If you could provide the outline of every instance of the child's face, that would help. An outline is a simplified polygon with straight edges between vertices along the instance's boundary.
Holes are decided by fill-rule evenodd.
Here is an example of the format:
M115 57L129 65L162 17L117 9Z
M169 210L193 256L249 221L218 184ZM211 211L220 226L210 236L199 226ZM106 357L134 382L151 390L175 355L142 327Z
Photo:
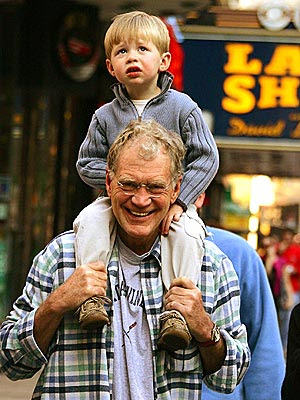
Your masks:
M135 40L125 40L113 46L110 60L106 59L106 63L108 70L112 76L116 77L117 80L125 85L129 95L136 93L138 91L144 90L149 96L149 89L153 88L153 90L157 90L157 80L159 72L167 70L170 64L171 56L168 52L161 55L156 47L152 42L145 39L139 39Z

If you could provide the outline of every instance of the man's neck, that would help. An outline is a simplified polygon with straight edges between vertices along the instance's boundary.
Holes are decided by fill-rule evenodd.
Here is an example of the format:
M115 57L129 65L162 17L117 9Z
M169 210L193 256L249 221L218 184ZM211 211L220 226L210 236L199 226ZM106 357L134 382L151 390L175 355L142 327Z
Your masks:
M150 238L151 237L140 239L142 238L129 239L127 234L119 227L118 228L118 234L121 240L124 244L127 247L136 254L138 255L142 255L150 251L156 241L158 234L156 233Z

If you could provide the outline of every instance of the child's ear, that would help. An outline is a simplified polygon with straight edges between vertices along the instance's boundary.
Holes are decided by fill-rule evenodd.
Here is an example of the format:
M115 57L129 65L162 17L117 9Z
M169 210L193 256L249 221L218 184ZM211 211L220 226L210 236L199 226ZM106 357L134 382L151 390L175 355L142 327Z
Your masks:
M109 73L113 76L115 76L115 74L114 69L110 60L108 59L106 59L106 66Z
M171 62L171 53L169 52L165 52L161 57L161 61L159 69L159 73L160 72L166 71L169 67Z

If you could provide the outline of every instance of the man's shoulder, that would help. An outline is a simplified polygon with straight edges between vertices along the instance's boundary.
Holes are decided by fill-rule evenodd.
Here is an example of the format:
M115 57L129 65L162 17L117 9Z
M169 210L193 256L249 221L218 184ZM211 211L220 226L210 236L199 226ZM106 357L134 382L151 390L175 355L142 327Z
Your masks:
M64 269L64 272L59 276L59 280L67 278L73 271L75 267L74 237L74 232L70 230L62 233L53 238L34 258L32 266L29 272L28 279L38 285L41 278L45 280L49 279L52 280L57 271Z
M246 253L248 257L251 256L258 257L258 255L254 248L241 236L229 231L223 229L217 228L208 227L207 229L211 234L209 240L213 241L222 251L230 257L233 257L240 253Z
M208 231L212 234L208 241L212 240L228 257L231 261L241 281L245 280L249 281L251 276L255 279L259 279L263 282L267 282L266 272L262 261L256 250L242 237L232 232L221 229L208 227Z
M205 254L204 261L204 262L209 263L213 266L214 266L214 269L219 267L224 261L224 259L229 260L226 254L213 242L209 240L205 240L204 251L205 249L204 256Z
M208 231L212 234L211 239L212 240L218 242L227 242L225 243L232 242L232 241L237 242L241 245L248 247L249 245L245 239L239 235L230 231L224 229L212 227L207 227Z
M58 242L64 244L73 243L75 235L74 230L69 230L61 233L54 237L49 243L49 244L53 242Z
M46 253L55 253L60 252L58 253L65 252L63 253L73 252L74 250L74 241L75 235L73 230L69 230L59 234L51 240L41 252L40 254L43 255Z

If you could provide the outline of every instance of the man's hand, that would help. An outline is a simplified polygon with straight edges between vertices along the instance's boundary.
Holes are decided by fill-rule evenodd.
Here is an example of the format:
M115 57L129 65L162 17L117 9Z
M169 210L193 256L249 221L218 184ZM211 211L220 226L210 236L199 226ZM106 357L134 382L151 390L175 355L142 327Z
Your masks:
M200 290L194 285L192 281L184 277L173 279L169 290L166 294L165 299L165 310L176 310L180 312L185 319L189 328L191 334L197 342L205 342L211 340L211 332L213 327L213 323L210 317L206 312L203 305L202 296ZM208 347L199 347L205 375L206 374L210 374L220 369L224 363L226 355L226 343L221 334L221 338L215 345Z
M171 205L167 214L163 220L161 224L161 234L166 235L169 233L169 229L172 221L176 221L178 222L183 212L183 208L178 204L174 204L172 205Z
M77 309L85 300L95 295L102 296L106 296L107 276L107 272L103 262L98 261L77 267L72 275L52 294L56 299L56 306L58 311L63 313Z
M34 336L37 343L42 352L46 354L48 347L63 317L66 312L75 310L88 298L95 295L106 295L107 275L106 269L103 262L94 262L76 268L73 274L46 299L37 310L35 314L34 325Z
M190 279L183 277L173 279L169 290L165 296L165 310L177 310L183 315L188 325L191 334L198 342L210 340L211 331L213 324L209 316L206 312L203 305L201 292L193 283Z

